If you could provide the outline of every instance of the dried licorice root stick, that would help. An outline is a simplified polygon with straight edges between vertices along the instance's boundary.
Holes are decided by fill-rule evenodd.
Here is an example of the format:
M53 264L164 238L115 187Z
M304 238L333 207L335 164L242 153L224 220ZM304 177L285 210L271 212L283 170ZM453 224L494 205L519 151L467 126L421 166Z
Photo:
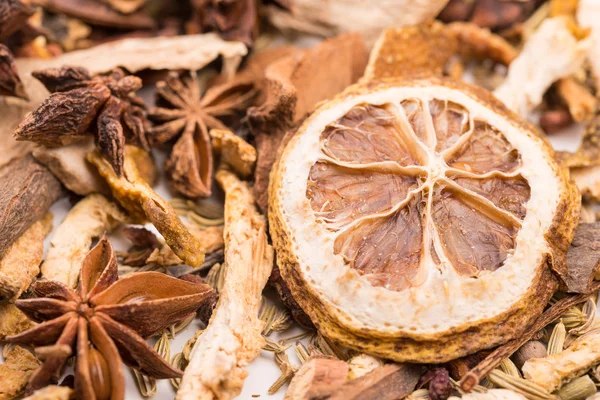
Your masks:
M499 365L501 361L509 357L525 343L531 339L536 333L554 321L564 313L567 309L588 299L594 292L600 288L600 282L596 282L588 293L569 296L561 299L545 311L520 337L509 342L499 347L491 353L480 363L474 368L469 371L459 382L461 389L467 392L471 391L483 378Z
M134 149L126 145L122 177L118 177L109 163L96 151L88 154L87 159L97 167L100 174L105 178L111 189L113 195L122 206L135 218L144 220L148 219L163 236L166 242L176 255L188 265L195 267L201 266L204 260L203 246L199 239L192 235L178 217L175 211L170 204L153 191L151 187L140 178L133 155Z

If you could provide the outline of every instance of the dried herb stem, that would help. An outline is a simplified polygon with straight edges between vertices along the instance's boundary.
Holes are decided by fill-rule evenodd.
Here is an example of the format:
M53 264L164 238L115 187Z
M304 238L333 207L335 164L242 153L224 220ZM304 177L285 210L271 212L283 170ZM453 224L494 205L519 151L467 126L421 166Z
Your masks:
M187 365L187 360L184 358L183 353L176 353L171 360L171 365L183 371ZM173 378L169 380L171 384L175 390L178 390L180 385L181 381L182 378Z
M503 360L502 361L498 367L501 371L511 376L521 378L521 374L519 370L516 366L510 359L511 358L507 358Z
M562 320L554 326L552 333L548 342L547 351L548 355L551 355L559 353L564 349L564 347L566 336L566 328Z
M156 379L145 375L138 371L133 368L133 371L140 394L144 397L151 397L155 395L157 390L156 385ZM170 358L170 352L171 346L168 333L166 329L161 335L154 346L154 348L157 352L162 357L167 360L171 359Z
M287 310L282 309L273 304L268 304L267 300L263 296L261 307L259 313L259 319L265 322L265 326L262 332L263 336L268 336L275 331L279 332L288 329L292 323L291 317Z
M263 350L276 353L276 354L285 352L288 349L293 345L285 345L281 343L283 342L277 342L267 337L265 337L265 345L263 346Z
M224 272L225 270L220 263L216 263L210 269L206 278L206 282L218 292L220 292L223 286L224 282Z
M294 348L297 356L303 365L305 363L310 356L308 349L300 342L299 341L295 344Z
M275 354L275 361L279 367L282 373L280 377L274 382L268 390L268 394L272 395L276 393L282 386L290 381L299 369L299 367L291 363L290 362L288 356L283 352L279 352Z
M550 400L555 398L548 391L536 384L527 380L509 375L495 368L488 376L488 379L496 386L514 391L532 400Z

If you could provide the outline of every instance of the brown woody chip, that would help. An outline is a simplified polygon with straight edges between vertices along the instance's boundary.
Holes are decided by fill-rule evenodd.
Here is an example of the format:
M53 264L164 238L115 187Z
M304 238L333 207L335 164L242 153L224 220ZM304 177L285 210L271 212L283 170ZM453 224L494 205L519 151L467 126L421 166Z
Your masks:
M565 283L568 292L577 293L587 293L594 279L594 274L597 272L600 265L600 222L582 223L578 226L573 240L567 254L567 262L568 274Z

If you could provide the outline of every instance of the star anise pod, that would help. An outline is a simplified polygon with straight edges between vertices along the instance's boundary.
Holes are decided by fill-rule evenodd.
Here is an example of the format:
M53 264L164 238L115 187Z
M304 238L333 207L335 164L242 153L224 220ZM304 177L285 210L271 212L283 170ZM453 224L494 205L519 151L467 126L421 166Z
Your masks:
M12 96L27 99L27 95L21 80L17 72L13 56L9 49L4 45L0 44L0 96Z
M0 2L0 41L3 41L10 37L25 26L29 17L34 14L35 10L32 6L25 4L19 0L4 0Z
M30 318L40 324L18 335L7 337L8 342L35 346L37 352L44 355L44 362L33 374L26 389L30 392L59 379L67 360L71 355L75 355L75 387L78 399L107 399L118 400L124 398L124 382L122 361L146 375L159 379L179 377L183 372L173 367L143 340L192 315L207 300L214 301L214 290L205 284L189 282L155 272L140 272L118 279L116 258L109 241L104 236L83 261L78 289L73 290L60 282L39 280L31 287L37 298L18 300L15 305Z
M510 28L515 24L525 21L536 9L543 2L539 0L450 0L449 2L439 15L438 18L445 22L464 21L468 21L482 27L488 28L492 30L501 30Z
M34 72L34 76L43 83L52 94L34 111L28 114L15 131L16 140L27 140L51 147L61 146L70 142L79 136L91 133L95 136L97 145L103 156L109 161L117 175L122 176L124 146L126 141L149 151L149 146L145 137L146 112L143 100L134 94L143 85L140 78L126 74L122 69L115 69L108 74L91 77L86 68L65 66L60 68L51 68Z
M218 32L221 37L227 40L233 40L240 41L249 46L253 43L258 34L258 18L257 7L258 0L192 0L192 5L195 11L190 22L188 24L188 29L189 33L205 32Z
M212 171L213 165L209 129L228 129L220 119L233 116L236 112L244 109L255 95L256 91L252 78L240 75L231 81L211 87L203 95L196 72L177 73L171 72L165 80L157 83L156 90L158 107L148 110L148 118L156 124L149 132L149 139L152 145L161 146L176 140L169 157L165 164L165 171L171 188L182 195L191 198L205 197L211 194Z

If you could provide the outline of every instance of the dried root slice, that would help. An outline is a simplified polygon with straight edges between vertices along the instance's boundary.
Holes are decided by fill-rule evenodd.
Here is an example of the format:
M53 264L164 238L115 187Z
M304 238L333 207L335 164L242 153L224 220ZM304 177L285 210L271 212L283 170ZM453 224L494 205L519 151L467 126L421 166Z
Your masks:
M29 378L38 367L40 363L31 352L19 346L5 346L3 350L4 363L0 365L0 398L5 399L12 399L18 397L28 383Z
M49 385L42 389L38 390L29 395L22 400L68 400L72 398L75 392L70 387L64 386Z
M600 332L592 331L576 339L568 348L561 352L542 358L536 358L528 360L524 365L522 369L525 378L533 382L551 392L561 388L563 384L574 378L582 375L600 362Z
M590 40L580 40L572 34L569 28L568 19L561 17L546 19L526 43L521 53L510 65L507 77L503 84L494 91L495 96L502 101L511 109L522 115L526 115L542 102L542 96L553 83L561 78L569 76L579 69L585 60L590 43Z
M0 340L6 338L4 337L18 334L34 326L34 323L21 311L12 303L7 302L9 301L0 301Z
M552 149L530 126L487 93L472 86L440 78L412 79L360 83L323 105L307 119L283 149L271 175L269 214L271 234L282 276L295 299L323 335L356 350L400 362L441 363L515 339L540 314L557 287L555 274L566 278L566 253L578 221L580 197L567 176L567 170L555 161Z
M82 263L92 244L93 239L97 238L110 231L126 221L127 217L118 205L108 200L100 194L92 194L79 201L69 212L55 232L51 240L49 249L46 258L41 266L42 276L47 279L58 281L72 288L76 287Z
M591 289L594 277L598 272L600 268L600 244L597 239L600 237L600 222L592 223L579 223L572 242L567 254L568 275L564 281L567 291L573 293L589 293Z
M18 298L22 292L26 290L39 272L39 266L43 259L44 241L45 237L49 234L52 229L52 223L53 215L50 213L46 213L43 218L36 222L27 230L11 245L2 259L0 259L0 296L12 302Z
M240 137L236 135L231 131L218 129L212 129L210 133L213 145L213 149L221 153L221 161L228 165L242 178L246 178L250 176L254 170L257 157L256 149Z
M182 259L185 263L193 267L199 267L204 260L204 254L201 250L202 246L198 239L192 235L177 216L171 205L154 192L150 186L141 179L134 158L134 149L126 145L123 170L124 176L118 177L108 162L97 152L88 154L88 160L95 165L110 187L114 197L133 216L142 220L149 219L166 240L166 242L176 255Z
M296 373L291 381L283 400L310 400L315 399L328 398L342 385L346 382L348 373L348 364L344 361L338 359L321 356L315 356L308 359Z
M225 244L224 283L219 295L219 300L208 325L195 343L176 398L180 400L197 399L231 399L240 394L247 373L243 368L260 353L264 340L261 334L264 324L258 317L258 313L262 298L262 291L271 272L273 261L273 249L267 242L265 218L257 212L251 190L247 183L240 181L232 172L221 170L215 176L225 192L225 228L224 232Z

